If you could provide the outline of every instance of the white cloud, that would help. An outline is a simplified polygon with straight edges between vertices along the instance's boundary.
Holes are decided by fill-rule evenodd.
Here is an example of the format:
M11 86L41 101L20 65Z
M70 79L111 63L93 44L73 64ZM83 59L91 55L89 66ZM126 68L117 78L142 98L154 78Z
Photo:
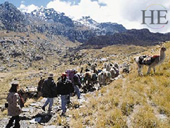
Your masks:
M22 11L23 12L30 13L35 10L39 8L39 7L32 4L33 5L30 5L26 6L22 3L18 9Z

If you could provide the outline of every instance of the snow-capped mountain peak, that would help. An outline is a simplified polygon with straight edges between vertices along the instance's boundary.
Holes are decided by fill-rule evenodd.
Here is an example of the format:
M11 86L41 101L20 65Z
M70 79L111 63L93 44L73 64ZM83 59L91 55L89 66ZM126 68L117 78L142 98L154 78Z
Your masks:
M66 14L55 11L53 8L40 8L36 10L35 9L32 13L31 11L31 15L42 19L42 20L49 21L57 22L65 24L65 25L73 27L74 25L72 19L71 19L68 17L64 15Z
M94 20L89 16L84 16L80 19L76 21L80 22L83 26L84 25L90 28L91 29L98 29L98 27L99 23Z
M49 9L42 7L38 9L31 12L32 15L46 19L48 19L52 16L56 16L59 14L53 9Z

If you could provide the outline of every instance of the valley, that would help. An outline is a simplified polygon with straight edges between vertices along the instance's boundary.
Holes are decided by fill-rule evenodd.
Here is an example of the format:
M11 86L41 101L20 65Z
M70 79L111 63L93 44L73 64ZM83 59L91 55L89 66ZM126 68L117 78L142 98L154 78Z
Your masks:
M45 113L41 108L46 99L42 97L27 99L21 115L21 127L26 128L115 128L170 128L170 33L155 33L151 32L147 29L134 29L128 30L121 24L109 22L100 23L87 16L75 21L61 12L57 12L53 9L41 8L30 13L22 12L9 2L0 4L0 93L0 128L4 128L9 118L7 111L4 106L8 92L10 88L10 83L16 78L20 84L20 88L36 88L41 77L46 79L51 71L54 75L54 80L56 83L59 76L68 69L76 69L79 73L82 67L85 69L90 69L92 64L96 63L98 71L103 69L105 63L118 63L120 75L113 79L108 84L99 86L98 82L93 91L84 92L81 88L82 97L79 101L75 96L71 97L72 104L69 107L65 116L61 117L60 96L55 97L52 114ZM156 73L151 72L149 75L146 75L147 67L143 68L143 75L139 77L137 65L134 60L134 57L142 55L154 55L159 54L159 50L163 45L166 49L166 57L163 63L156 68ZM124 65L128 65L128 69L129 73L124 72Z

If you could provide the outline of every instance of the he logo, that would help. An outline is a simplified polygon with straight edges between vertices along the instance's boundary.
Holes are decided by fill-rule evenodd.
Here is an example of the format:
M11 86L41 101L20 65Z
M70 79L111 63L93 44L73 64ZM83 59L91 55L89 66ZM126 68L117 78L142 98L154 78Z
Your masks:
M142 10L142 24L146 24L149 27L154 29L158 29L163 28L167 23L168 25L167 14L168 12L166 8L163 6L159 4L154 4L149 6L145 9L147 10ZM157 9L154 9L155 8Z

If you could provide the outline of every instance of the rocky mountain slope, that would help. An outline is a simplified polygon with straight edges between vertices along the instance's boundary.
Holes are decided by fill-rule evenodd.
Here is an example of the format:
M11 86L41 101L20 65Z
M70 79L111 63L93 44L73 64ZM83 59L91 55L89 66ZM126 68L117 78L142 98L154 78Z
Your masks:
M87 17L83 17L77 21L74 21L63 13L56 12L54 9L48 9L41 7L41 8L30 13L23 13L16 8L15 6L8 2L3 3L5 4L0 4L0 29L3 30L15 31L32 33L44 33L48 35L60 35L66 37L71 41L73 42L77 41L82 43L86 43L87 45L91 45L104 46L118 44L124 44L147 45L152 45L157 44L160 42L167 41L170 39L169 36L171 34L166 34L152 33L147 30L148 29L138 30L126 30L125 27L120 24L107 22L105 23L99 23L94 20L88 16Z
M69 17L65 16L65 14L63 13L59 13L57 12L53 9L48 9L41 7L40 9L36 10L33 11L33 13L32 11L30 15L33 17L39 18L43 20L44 21L51 22L60 23L66 26L70 27L74 27L74 23L73 22Z
M79 23L85 26L90 28L91 29L95 30L97 32L103 32L98 34L99 35L105 35L124 32L126 31L126 28L120 24L108 22L103 23L99 23L92 19L90 16L85 16L87 17L83 17L77 21L75 21L76 24L80 24Z
M30 68L34 68L37 70L41 70L45 69L49 67L53 68L53 64L55 68L59 65L63 64L63 63L68 58L64 58L67 54L67 50L74 48L80 45L80 43L74 43L61 36L55 35L48 35L37 33L32 34L34 33L27 34L29 33L12 32L6 31L2 30L4 31L0 31L0 72L10 72L11 70L20 69L24 69L26 70Z
M3 3L5 4L0 4L0 28L1 30L4 29L8 30L17 31L25 32L26 30L27 20L24 14L23 14L13 5L7 2Z
M15 6L8 2L3 3L5 4L0 4L0 29L16 31L25 32L25 31L42 33L47 32L48 34L55 35L61 35L66 37L70 40L74 42L76 41L83 42L84 42L93 36L97 36L109 34L113 34L116 32L123 32L127 30L121 25L119 25L115 23L96 23L98 24L97 29L92 29L87 26L83 23L76 21L74 21L63 13L59 13L52 9L41 8L30 13L23 13L18 10ZM91 20L92 19L88 19L87 21ZM94 23L90 23L94 25L95 27Z
M54 9L47 9L43 7L30 13L30 14L21 12L13 5L7 2L3 3L5 4L0 4L0 29L5 30L21 32L35 33L39 33L47 35L57 35L61 36L66 37L73 42L77 41L85 44L82 48L94 47L98 48L109 45L120 44L124 44L145 45L143 46L158 44L159 42L168 41L170 40L170 34L151 33L148 29L136 30L135 29L131 30L126 30L121 24L106 22L108 23L99 23L94 20L88 16L89 17L83 17L77 21L74 21L63 13L56 12Z
M87 48L99 48L110 45L117 45L121 44L132 45L138 45L143 46L156 45L161 43L162 42L169 41L170 39L170 33L163 34L159 33L153 33L151 32L147 29L135 30L137 29L133 29L131 30L127 30L126 32L120 33L116 33L112 35L98 36L90 38L86 43L87 44L82 45L82 47Z

